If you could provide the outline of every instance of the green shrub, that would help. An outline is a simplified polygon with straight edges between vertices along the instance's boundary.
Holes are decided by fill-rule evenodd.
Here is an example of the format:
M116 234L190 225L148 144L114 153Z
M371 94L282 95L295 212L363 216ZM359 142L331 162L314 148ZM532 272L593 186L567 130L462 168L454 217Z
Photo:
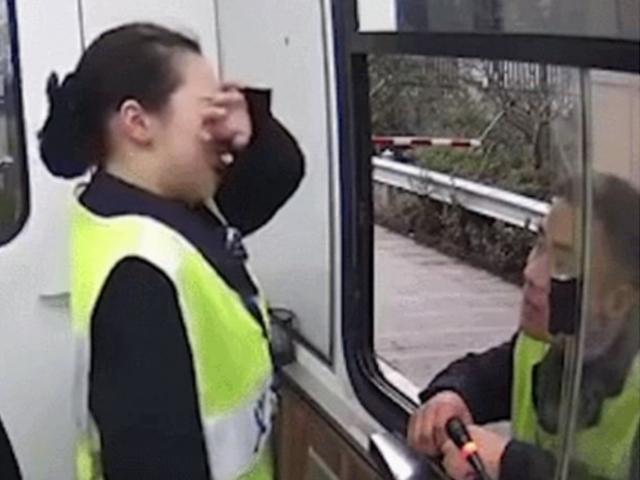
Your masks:
M490 185L527 196L540 199L546 199L550 190L553 177L551 173L545 169L536 170L533 166L533 161L527 161L525 156L515 154L498 147L493 149L481 150L483 149L470 150L443 148L429 148L423 149L417 153L419 165L429 169Z
M6 191L0 191L0 231L4 230L10 226L15 222L15 215L16 203L15 196Z
M391 195L392 200L385 205L376 205L375 212L376 223L399 233L409 236L418 242L486 270L514 283L520 282L522 270L525 264L528 253L535 240L535 234L527 230L512 226L468 211L458 205L444 204L395 189Z

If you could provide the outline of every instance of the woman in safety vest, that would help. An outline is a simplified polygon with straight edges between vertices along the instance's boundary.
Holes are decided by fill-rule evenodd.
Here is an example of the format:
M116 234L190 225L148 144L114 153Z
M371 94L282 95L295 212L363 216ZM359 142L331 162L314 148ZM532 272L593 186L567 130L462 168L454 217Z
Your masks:
M70 178L92 171L91 179L73 206L71 308L77 355L76 397L77 423L76 467L78 479L272 479L274 474L269 444L273 400L271 391L272 365L268 340L269 328L264 299L248 270L241 236L261 227L295 191L303 175L303 157L295 141L271 115L269 94L221 83L195 40L153 24L129 24L105 32L88 47L74 71L60 84L53 75L48 84L50 111L41 135L41 156L54 175Z

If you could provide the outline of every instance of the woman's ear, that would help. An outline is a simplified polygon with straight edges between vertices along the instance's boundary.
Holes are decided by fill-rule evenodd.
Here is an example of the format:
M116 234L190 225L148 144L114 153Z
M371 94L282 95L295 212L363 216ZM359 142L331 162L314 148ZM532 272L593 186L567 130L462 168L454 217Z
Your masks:
M120 132L131 141L142 146L147 145L153 140L153 129L152 120L149 115L138 101L132 99L128 99L121 104L118 113L118 124Z

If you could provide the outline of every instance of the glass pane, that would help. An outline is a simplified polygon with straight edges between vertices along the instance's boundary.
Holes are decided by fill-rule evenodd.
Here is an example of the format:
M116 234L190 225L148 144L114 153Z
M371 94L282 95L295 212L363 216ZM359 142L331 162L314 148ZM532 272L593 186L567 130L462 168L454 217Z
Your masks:
M640 38L640 8L638 0L441 0L358 0L360 27L361 31L385 31L389 30L408 31L457 32L498 32L586 36L634 39Z
M561 430L546 443L539 439L535 398L554 398L553 408L559 416L564 370L560 368L558 377L538 376L536 367L550 348L549 320L551 277L562 279L580 272L581 238L580 223L562 216L559 223L552 207L557 180L583 171L583 98L580 71L572 68L520 62L393 55L369 57L371 119L376 157L372 160L375 221L375 350L381 370L394 385L423 404L421 413L436 407L438 401L452 402L459 415L495 433L502 442L521 440L547 460L530 478L549 480L563 451ZM555 255L550 235L563 235L559 253ZM433 432L434 444L442 445L442 436ZM437 455L429 446L422 445L423 452Z
M583 278L577 277L576 285L584 285L584 300L580 317L583 335L583 349L579 352L576 370L581 374L574 394L572 444L571 458L567 465L569 479L593 478L616 479L638 478L640 449L637 442L640 429L640 161L640 76L598 71L587 74L590 93L591 138L593 146L593 167L587 201L585 229L588 238ZM571 207L570 201L564 205Z
M20 116L17 110L19 92L18 92L11 61L12 57L11 40L8 15L6 2L1 2L0 7L0 246L15 234L23 219L26 207L26 193L24 186L25 165L21 152L19 126Z

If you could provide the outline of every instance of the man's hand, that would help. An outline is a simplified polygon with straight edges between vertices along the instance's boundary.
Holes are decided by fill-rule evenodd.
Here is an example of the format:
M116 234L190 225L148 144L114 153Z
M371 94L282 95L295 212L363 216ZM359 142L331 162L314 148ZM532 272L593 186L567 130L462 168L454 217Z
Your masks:
M459 417L466 425L474 423L469 409L462 397L453 391L444 391L434 396L417 410L411 417L408 428L408 443L412 448L433 457L438 456L441 452L442 447L448 439L446 428L447 421L453 417Z
M486 468L488 475L493 479L498 480L500 472L500 463L505 450L510 440L485 428L474 426L469 426L468 428L472 438L478 447L478 452ZM444 456L442 464L449 476L454 480L467 480L475 478L475 472L464 457L461 452L451 440L447 440L442 447L442 453Z

